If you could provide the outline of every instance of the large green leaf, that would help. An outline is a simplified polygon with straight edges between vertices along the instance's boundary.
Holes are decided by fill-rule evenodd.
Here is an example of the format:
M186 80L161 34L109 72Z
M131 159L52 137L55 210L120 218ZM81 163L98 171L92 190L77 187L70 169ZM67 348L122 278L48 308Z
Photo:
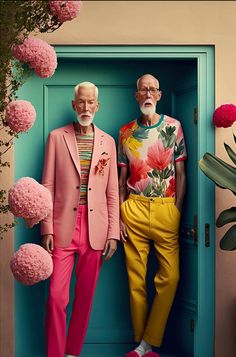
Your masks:
M224 143L225 148L231 160L232 160L235 165L236 163L236 154L231 148L228 144Z
M232 192L236 193L236 168L232 167L231 165L227 164L220 159L214 156L207 152L199 162L199 166L206 176L207 176L212 180L219 186L226 189L230 189Z
M233 166L227 163L221 159L217 157L213 156L214 157L218 160L218 162L222 164L223 166L227 168L234 174L236 173L236 168Z
M234 225L227 231L222 239L221 238L220 245L221 249L224 250L231 251L236 249L236 225Z
M216 224L217 227L221 227L225 225L226 224L236 221L236 207L232 207L226 210L222 211L217 219Z

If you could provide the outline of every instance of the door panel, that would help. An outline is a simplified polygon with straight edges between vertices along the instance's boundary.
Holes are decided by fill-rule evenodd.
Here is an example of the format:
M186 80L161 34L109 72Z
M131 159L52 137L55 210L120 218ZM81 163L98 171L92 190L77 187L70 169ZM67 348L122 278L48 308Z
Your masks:
M186 81L192 76L196 80L196 63L189 64L184 61L147 60L81 60L61 59L55 74L51 79L40 80L34 76L22 88L19 93L19 98L32 101L37 111L37 119L35 124L28 134L22 135L15 145L15 178L30 176L40 181L43 162L44 150L46 139L49 132L76 119L70 103L73 98L73 87L79 82L87 80L96 83L99 88L99 96L100 108L95 118L95 124L113 136L117 142L119 127L138 116L140 111L134 98L135 84L137 78L144 73L148 72L157 76L160 80L163 97L158 108L159 112L175 116L182 122L187 143L188 155L187 170L188 188L183 217L183 226L184 232L181 236L181 279L176 300L168 325L164 346L168 349L173 349L177 355L178 351L189 356L193 353L194 333L190 331L190 320L196 319L197 301L197 256L192 235L187 234L193 227L193 217L197 211L197 187L194 178L197 167L196 155L197 145L197 135L192 122L192 107L196 105L196 88L190 94L186 87L184 92L179 91L176 74L187 68ZM97 287L86 339L87 344L105 343L128 343L133 341L130 318L128 286L122 245L120 245L113 259L103 265ZM44 356L44 311L48 285L48 281L32 287L25 288L16 282L15 299L15 305L16 357ZM21 221L16 228L15 239L15 249L25 242L40 242L39 227L28 230ZM157 266L152 254L149 260L150 271L148 277L150 301L153 293L152 276ZM26 349L24 336L28 336L29 342ZM71 296L73 295L74 279L72 279L71 288ZM68 310L68 319L71 310L72 298ZM176 333L174 337L171 331L173 327ZM33 309L29 305L38 307ZM188 343L184 340L188 336Z

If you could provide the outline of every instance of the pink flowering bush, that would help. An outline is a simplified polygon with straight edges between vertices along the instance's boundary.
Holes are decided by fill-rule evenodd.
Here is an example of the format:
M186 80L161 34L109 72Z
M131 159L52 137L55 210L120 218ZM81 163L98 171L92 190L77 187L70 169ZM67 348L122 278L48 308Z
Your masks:
M230 104L224 104L222 105L216 109L213 115L213 122L216 127L224 127L224 128L232 126L232 125L236 120L236 105Z
M22 44L13 46L12 51L14 57L23 62L28 63L29 67L33 69L38 76L42 78L46 78L51 77L54 73L57 66L57 57L54 48L44 41L40 39L32 37L27 37Z
M49 253L43 248L40 245L36 244L27 243L20 246L18 250L10 260L10 267L15 279L25 285L32 285L49 278L52 273L53 269L53 264L52 259Z
M78 14L81 7L82 3L81 1L58 1L51 0L49 3L52 15L53 15L62 23L66 21L69 21L75 18Z
M28 177L23 177L16 182L10 189L8 193L8 202L10 207L10 211L17 217L22 217L27 221L27 225L30 227L38 223L46 217L47 217L52 209L52 200L51 195L49 190L32 178Z
M6 118L8 126L16 133L23 132L25 132L30 129L33 125L35 121L36 117L36 112L34 107L29 101L23 100L16 100L11 102L7 105L6 112Z

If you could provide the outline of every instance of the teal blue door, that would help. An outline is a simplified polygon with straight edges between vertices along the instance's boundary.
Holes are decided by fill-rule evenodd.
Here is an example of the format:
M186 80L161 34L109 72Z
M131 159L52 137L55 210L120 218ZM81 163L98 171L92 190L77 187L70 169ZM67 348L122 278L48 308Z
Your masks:
M58 67L54 76L50 79L40 79L32 76L19 92L19 98L31 101L37 110L37 120L30 132L21 136L17 141L15 147L15 179L25 176L31 176L40 182L41 176L46 138L50 131L76 119L71 106L74 86L79 82L87 80L96 83L99 89L100 109L95 118L95 124L113 136L117 142L119 127L138 116L139 112L134 96L136 79L144 73L151 73L159 78L163 95L158 111L175 117L181 121L184 129L188 151L187 174L188 184L180 235L181 253L181 280L168 324L162 351L163 357L169 352L173 356L213 357L214 265L213 253L214 249L213 241L209 247L204 244L204 223L213 223L214 201L205 203L204 196L206 189L213 201L213 190L199 173L198 162L201 154L213 146L213 132L209 127L208 141L204 141L201 134L207 125L199 119L205 115L209 118L209 107L213 106L213 90L206 108L200 96L205 94L206 73L202 68L207 68L206 54L211 57L211 51L205 49L196 54L193 47L186 56L186 48L179 48L179 55L175 48L168 50L158 47L154 50L147 47L139 48L130 46L130 50L123 47L95 47L58 47ZM84 349L81 357L118 357L131 347L133 340L129 309L128 287L122 245L111 261L103 265L98 283ZM47 295L48 282L44 282L32 287L25 287L15 283L15 357L45 356L44 332L44 314ZM40 243L39 226L29 230L20 221L15 231L15 248L26 242ZM157 264L151 254L149 262L150 271L148 277L150 288L150 302L153 294L152 276ZM71 296L73 296L74 279L71 281ZM70 316L72 299L67 311ZM198 108L198 124L195 113ZM205 273L206 263L209 269ZM209 290L206 297L206 286Z

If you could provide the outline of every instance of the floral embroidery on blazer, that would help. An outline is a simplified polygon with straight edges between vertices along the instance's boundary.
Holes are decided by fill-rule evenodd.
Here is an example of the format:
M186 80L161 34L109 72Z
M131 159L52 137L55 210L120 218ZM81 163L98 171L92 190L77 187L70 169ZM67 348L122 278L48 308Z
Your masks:
M105 152L104 151L101 155L101 156L98 162L95 167L95 174L97 174L97 173L102 176L104 176L104 169L110 159L110 157L105 157L109 154Z

